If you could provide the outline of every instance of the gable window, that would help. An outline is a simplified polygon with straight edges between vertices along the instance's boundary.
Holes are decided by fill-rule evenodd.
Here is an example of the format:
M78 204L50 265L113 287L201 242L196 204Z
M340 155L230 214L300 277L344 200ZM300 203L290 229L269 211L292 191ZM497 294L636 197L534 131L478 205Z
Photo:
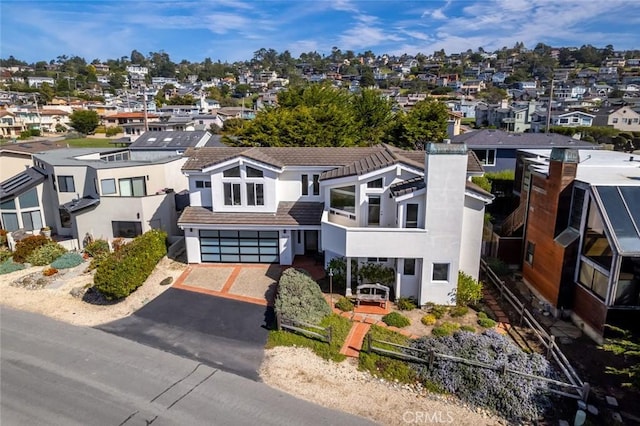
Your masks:
M102 195L107 195L116 194L116 190L115 179L102 179L101 182L101 187Z
M39 207L39 204L37 194L37 190L34 188L22 194L18 197L21 210L22 209Z
M383 186L383 179L381 178L371 181L367 182L367 188L382 188Z
M302 195L305 196L309 195L309 182L308 175L304 174L301 177Z
M247 204L251 206L260 206L264 205L264 195L263 184L253 183L246 183L247 197Z
M205 181L199 180L195 182L196 189L197 188L210 188L211 186L211 182L209 181Z
M496 149L473 149L474 152L478 158L481 164L489 166L494 166L496 158Z
M351 213L355 213L355 185L348 186L335 188L330 188L330 208L340 210Z
M263 176L263 171L249 166L248 167L247 165L246 170L247 177L252 178L262 178Z
M528 264L533 265L535 249L535 243L528 241L527 242L526 251L526 255L525 259Z
M224 192L224 205L230 206L241 205L241 198L240 183L232 183L226 182L223 184Z
M73 176L58 176L58 182L59 192L75 192L75 189L74 180Z
M226 177L234 177L239 178L240 176L240 167L238 166L231 168L223 171L223 176Z
M418 228L418 204L411 203L406 205L406 209L405 228Z
M433 266L432 281L448 281L449 277L449 263L434 263Z
M408 259L404 259L404 269L403 274L411 276L415 275L416 259L412 258Z
M319 177L321 177L317 174L314 174L313 177L313 195L316 196L320 195L320 188Z
M124 197L129 196L137 197L146 196L146 186L145 177L136 177L130 178L119 179L118 183L119 183L120 196Z

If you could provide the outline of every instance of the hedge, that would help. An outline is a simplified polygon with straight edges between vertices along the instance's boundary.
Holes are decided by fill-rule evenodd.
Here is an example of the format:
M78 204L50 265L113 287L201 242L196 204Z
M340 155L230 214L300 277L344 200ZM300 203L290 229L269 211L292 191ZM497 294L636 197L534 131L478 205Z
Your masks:
M276 312L286 319L306 322L314 324L319 324L325 316L331 314L331 308L325 299L318 284L310 277L306 274L294 268L289 268L283 272L279 282L278 291L278 296L275 302L275 308Z
M121 299L126 297L143 284L158 263L167 254L166 239L166 233L160 230L151 230L137 237L118 251L111 253L99 264L94 277L94 288L105 296L108 300Z

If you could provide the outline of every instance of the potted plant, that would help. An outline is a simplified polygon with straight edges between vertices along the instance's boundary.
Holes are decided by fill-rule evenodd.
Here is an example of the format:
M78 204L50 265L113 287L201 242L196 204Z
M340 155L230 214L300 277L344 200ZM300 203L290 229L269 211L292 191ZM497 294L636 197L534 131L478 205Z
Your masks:
M44 226L41 230L42 235L43 235L48 238L52 237L51 236L51 228L48 226Z

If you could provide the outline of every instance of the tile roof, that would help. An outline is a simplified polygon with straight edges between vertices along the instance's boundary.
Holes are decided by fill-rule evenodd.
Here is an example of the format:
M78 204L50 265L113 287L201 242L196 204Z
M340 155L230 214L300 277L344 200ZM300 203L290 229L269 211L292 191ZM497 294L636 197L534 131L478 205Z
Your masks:
M281 226L320 225L324 204L316 202L279 202L276 213L228 212L213 212L207 208L190 206L185 208L178 221L179 225L201 224L220 225L248 225Z
M24 171L0 183L0 200L10 199L15 197L34 187L45 180L45 175L34 168L30 167Z
M400 182L396 183L390 186L390 191L392 196L395 197L415 192L426 187L426 184L423 177L417 177Z

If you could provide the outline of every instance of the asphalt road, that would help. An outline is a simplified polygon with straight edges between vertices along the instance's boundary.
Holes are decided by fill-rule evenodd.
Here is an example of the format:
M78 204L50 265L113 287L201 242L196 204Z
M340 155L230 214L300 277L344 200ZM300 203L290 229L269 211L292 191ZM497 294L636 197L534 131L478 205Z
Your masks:
M3 308L0 312L0 424L5 425L226 425L348 425L371 424L363 419L317 406L272 389L264 384L222 371L205 364L144 345L95 329L68 325L39 315Z
M101 330L179 355L194 359L210 366L255 380L259 379L257 371L262 361L268 333L266 326L271 320L270 316L272 311L263 306L177 289L170 288L129 317L100 326Z

